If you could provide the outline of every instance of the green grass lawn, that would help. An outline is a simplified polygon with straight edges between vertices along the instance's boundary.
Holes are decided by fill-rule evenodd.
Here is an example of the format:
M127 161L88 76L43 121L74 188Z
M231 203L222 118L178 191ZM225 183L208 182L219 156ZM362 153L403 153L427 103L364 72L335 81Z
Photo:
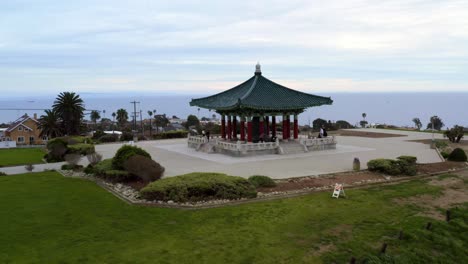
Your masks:
M44 149L40 148L11 148L9 149L0 149L0 167L11 166L43 163L42 159L45 154Z
M259 263L347 263L352 256L361 259L369 254L376 254L384 241L389 244L387 253L409 258L408 263L428 263L438 259L445 263L468 263L467 239L460 230L467 227L466 219L447 223L431 220L434 224L434 231L423 230L428 218L416 215L422 208L399 205L392 199L422 194L440 195L440 187L431 186L422 181L416 181L390 186L358 190L347 190L348 199L331 199L331 193L317 193L295 198L210 209L190 211L128 205L91 182L79 179L64 178L55 171L0 177L0 263ZM408 237L401 241L395 239L400 229L404 230ZM320 253L319 249L328 247L329 251ZM468 216L465 206L460 212Z

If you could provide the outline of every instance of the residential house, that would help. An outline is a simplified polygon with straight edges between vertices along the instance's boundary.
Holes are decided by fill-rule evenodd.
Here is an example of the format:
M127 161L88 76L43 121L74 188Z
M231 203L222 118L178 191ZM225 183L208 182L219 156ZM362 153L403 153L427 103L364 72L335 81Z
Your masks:
M21 117L12 123L3 133L3 135L0 139L2 141L15 141L17 145L31 145L46 144L48 140L47 136L41 137L41 129L38 128L39 123L37 120L37 115L34 113L34 117L30 117L26 114Z

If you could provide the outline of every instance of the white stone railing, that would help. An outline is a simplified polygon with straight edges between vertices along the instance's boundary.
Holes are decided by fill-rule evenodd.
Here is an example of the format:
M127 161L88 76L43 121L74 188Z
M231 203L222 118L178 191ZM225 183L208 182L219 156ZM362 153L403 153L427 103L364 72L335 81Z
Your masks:
M191 144L195 144L197 145L202 144L207 142L207 138L206 137L198 136L193 136L189 135L188 138L188 142L189 146Z
M306 138L301 138L299 139L299 143L308 147L311 146L329 145L338 143L336 141L335 135L331 137L321 138L310 138L312 139Z
M238 141L234 143L218 140L216 140L216 146L222 149L228 150L245 152L249 151L266 150L273 150L279 147L279 141L274 142L270 142L248 143L241 143L241 141Z

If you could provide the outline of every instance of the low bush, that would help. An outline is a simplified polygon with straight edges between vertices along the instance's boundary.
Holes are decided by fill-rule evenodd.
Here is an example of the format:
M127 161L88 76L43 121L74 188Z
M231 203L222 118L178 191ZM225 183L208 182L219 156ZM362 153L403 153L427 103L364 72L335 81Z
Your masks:
M412 176L417 174L417 170L416 165L417 158L410 156L401 156L396 159L398 160L386 159L378 159L370 160L367 164L369 171L374 171L379 172L390 175L407 175Z
M186 138L188 133L188 131L182 130L177 130L175 131L171 131L159 133L153 135L153 139L164 139L181 138Z
M94 166L94 171L97 175L98 176L104 174L106 171L111 170L112 170L112 159L105 159L103 160Z
M256 191L254 186L248 181L241 177L229 176L225 174L215 173L192 173L163 179L151 183L141 190L142 197L149 200L158 200L167 201L172 200L176 202L197 201L219 199L229 199L252 198L256 197Z
M0 176L7 176L7 174L3 172L0 172Z
M135 176L145 181L149 182L154 181L160 179L163 175L165 168L155 161L150 158L144 156L138 155L133 155L124 163L124 167L126 171Z
M460 148L456 148L449 154L448 159L449 161L466 162L467 160L467 156L464 150Z
M104 135L98 138L99 141L103 143L116 142L118 141L118 135L114 134L106 134L108 135Z
M448 143L442 140L436 140L434 141L436 148L441 149L446 149L444 148L448 147Z
M397 157L397 160L404 161L408 163L409 164L414 164L412 165L416 164L417 160L417 157L413 156L401 156Z
M441 151L440 153L441 155L444 159L448 159L449 155L449 153L445 151Z
M151 157L149 153L142 149L136 146L124 145L117 151L113 159L112 164L112 168L116 170L123 170L125 162L132 156L135 155L139 155L147 157L151 159Z
M86 155L90 154L95 153L95 149L94 145L90 144L80 143L79 143L72 145L68 145L68 153L74 153L82 155Z
M94 168L90 163L83 171L84 173L89 174L94 174L95 172Z
M270 177L259 175L255 175L248 178L248 181L257 188L262 187L275 187L276 185L276 184Z
M134 178L131 174L126 171L120 170L107 170L109 171L105 171L105 173L100 175L100 177L112 182L124 182L130 180Z

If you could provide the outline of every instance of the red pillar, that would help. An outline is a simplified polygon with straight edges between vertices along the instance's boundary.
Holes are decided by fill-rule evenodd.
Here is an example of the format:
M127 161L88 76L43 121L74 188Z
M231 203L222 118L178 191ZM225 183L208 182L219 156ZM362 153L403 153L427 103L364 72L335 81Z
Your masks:
M240 126L240 131L241 141L245 141L245 118L243 117L241 117Z
M252 131L252 121L250 116L248 119L247 129L248 127L248 142L252 142L253 138Z
M229 115L227 116L228 120L227 131L228 139L231 139L232 138L231 127L232 129L231 118Z
M223 139L226 139L225 121L225 117L223 114L221 117L221 134Z
M286 129L287 139L290 139L290 117L288 114L286 117Z
M270 133L270 129L269 118L267 115L265 118L265 136L269 138Z
M235 116L233 116L232 127L232 138L235 139L237 138L237 117Z
M283 115L283 120L282 129L283 139L287 139L287 124L286 115Z
M265 137L264 132L264 118L262 115L259 119L259 133L262 140Z
M276 137L276 117L274 116L272 116L272 120L271 129L272 136Z
M298 139L298 116L296 115L294 115L294 139Z

